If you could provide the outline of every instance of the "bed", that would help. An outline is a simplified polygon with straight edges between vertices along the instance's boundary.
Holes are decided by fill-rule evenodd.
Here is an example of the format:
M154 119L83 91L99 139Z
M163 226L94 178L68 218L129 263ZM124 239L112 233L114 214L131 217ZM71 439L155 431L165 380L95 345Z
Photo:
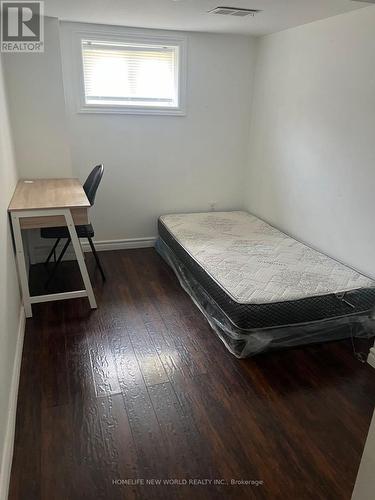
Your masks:
M375 281L294 239L247 212L237 211L166 215L159 218L159 239L156 246L158 251L174 270L184 288L206 317L213 329L233 354L238 357L246 357L271 349L352 337L372 336L374 331L372 313L375 303Z

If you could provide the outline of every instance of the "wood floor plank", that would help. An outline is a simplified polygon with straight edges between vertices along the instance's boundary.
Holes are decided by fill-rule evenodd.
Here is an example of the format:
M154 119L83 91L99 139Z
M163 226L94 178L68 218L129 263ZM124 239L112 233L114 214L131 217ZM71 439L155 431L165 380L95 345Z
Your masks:
M118 498L125 498L130 500L137 497L137 491L134 485L128 485L123 492L123 486L118 484L121 480L129 478L137 478L138 474L136 449L129 422L126 415L124 399L122 394L118 394L98 399L99 412L106 457L106 478L109 497L114 500Z
M41 460L41 493L40 498L53 498L57 490L61 499L68 500L74 496L76 488L80 488L75 475L76 469L76 465L74 461L74 431L72 418L71 407L67 405L62 405L50 407L46 406L42 408L41 423L42 421L42 444L40 462Z
M66 384L68 385L70 394L70 401L72 404L75 400L76 396L80 397L82 400L95 398L96 394L93 371L90 356L86 335L83 330L81 333L73 335L67 335L66 338L67 376Z
M115 362L110 347L106 331L101 330L91 330L89 335L86 335L88 346L92 370L96 394L98 397L112 395L121 393Z
M128 287L123 287L121 292L127 307L127 316L125 322L131 343L138 360L140 368L142 372L147 386L152 385L168 381L168 377L154 345L151 340L147 329L143 321L142 316L138 314L131 291Z
M166 468L163 473L167 477L188 481L216 477L212 468L212 457L209 450L205 450L201 440L202 436L197 427L196 422L189 413L185 413L183 406L181 406L171 383L164 383L149 388L150 395L166 445L166 450L168 454L169 472ZM205 498L209 495L214 498L223 492L221 486L207 485L204 492L198 490L194 496L198 498ZM173 498L188 498L191 494L191 487L184 484L169 490L169 495L173 494Z
M136 467L140 478L153 477L161 477L162 471L161 464L166 452L164 446L164 440L161 431L147 388L142 372L128 335L127 332L119 330L113 334L111 341L111 345L118 371L119 381L123 396L127 416L135 445L137 458Z
M139 321L142 319L151 339L146 339L147 342L154 345L168 375L172 377L172 372L176 370L182 370L186 376L190 376L206 372L207 360L202 349L197 349L197 346L193 346L183 329L182 325L177 323L178 319L174 311L172 318L167 326L165 320L165 316L161 307L162 295L165 295L164 290L155 284L154 278L154 274L144 259L139 259L139 274L145 273L147 286L142 285L139 279L134 276L134 286L132 287L133 305L135 311L135 315ZM193 350L193 356L188 352Z
M10 481L9 500L20 499L39 500L41 496L41 463L40 458L42 447L42 429L41 406L42 397L41 390L41 371L40 352L42 340L39 335L40 327L37 321L34 325L28 320L25 335L18 395L18 401L16 423L16 430L13 459L13 470L17 470L17 476Z

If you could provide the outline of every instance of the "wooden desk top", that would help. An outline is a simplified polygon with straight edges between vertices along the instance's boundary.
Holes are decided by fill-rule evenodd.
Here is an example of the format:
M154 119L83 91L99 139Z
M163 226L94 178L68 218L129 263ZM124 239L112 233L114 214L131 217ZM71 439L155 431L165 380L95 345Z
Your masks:
M90 207L89 201L78 179L68 178L63 179L41 179L19 180L7 211L37 210L61 208L86 208Z

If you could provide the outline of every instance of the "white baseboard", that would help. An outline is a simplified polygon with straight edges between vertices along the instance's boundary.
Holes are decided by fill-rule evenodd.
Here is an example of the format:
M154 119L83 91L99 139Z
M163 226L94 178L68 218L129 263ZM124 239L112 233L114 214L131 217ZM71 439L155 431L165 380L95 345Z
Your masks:
M98 241L94 240L95 248L99 251L119 250L126 249L132 249L153 247L157 238L158 237L145 237L141 238L124 239L112 240L106 240ZM36 245L32 250L32 262L37 263L44 262L47 257L52 245L52 241L50 245L46 244L41 245L41 244ZM65 255L64 260L75 260L75 253L70 245ZM91 252L91 249L87 240L82 240L82 247L84 252ZM60 243L59 248L62 248L63 243Z
M374 369L375 367L375 345L374 347L370 349L370 351L369 355L367 359L368 364L370 364Z
M116 240L112 240L94 241L97 251L119 250L124 249L132 249L154 247L157 237L144 237L142 238L124 239ZM82 245L85 252L87 251L91 251L90 247L87 241L84 241Z
M21 306L20 312L15 355L12 376L9 398L8 409L8 417L1 463L0 478L0 500L7 500L13 455L17 404L20 373L26 319L25 317L24 308Z

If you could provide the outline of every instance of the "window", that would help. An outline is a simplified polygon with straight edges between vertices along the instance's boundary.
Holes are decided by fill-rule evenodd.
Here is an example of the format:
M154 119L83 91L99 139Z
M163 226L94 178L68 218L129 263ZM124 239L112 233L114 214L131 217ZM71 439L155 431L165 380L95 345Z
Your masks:
M80 38L81 46L83 83L82 84L83 96L81 104L81 111L153 114L183 114L183 89L182 80L183 40L149 40L138 37L108 39L87 37Z

